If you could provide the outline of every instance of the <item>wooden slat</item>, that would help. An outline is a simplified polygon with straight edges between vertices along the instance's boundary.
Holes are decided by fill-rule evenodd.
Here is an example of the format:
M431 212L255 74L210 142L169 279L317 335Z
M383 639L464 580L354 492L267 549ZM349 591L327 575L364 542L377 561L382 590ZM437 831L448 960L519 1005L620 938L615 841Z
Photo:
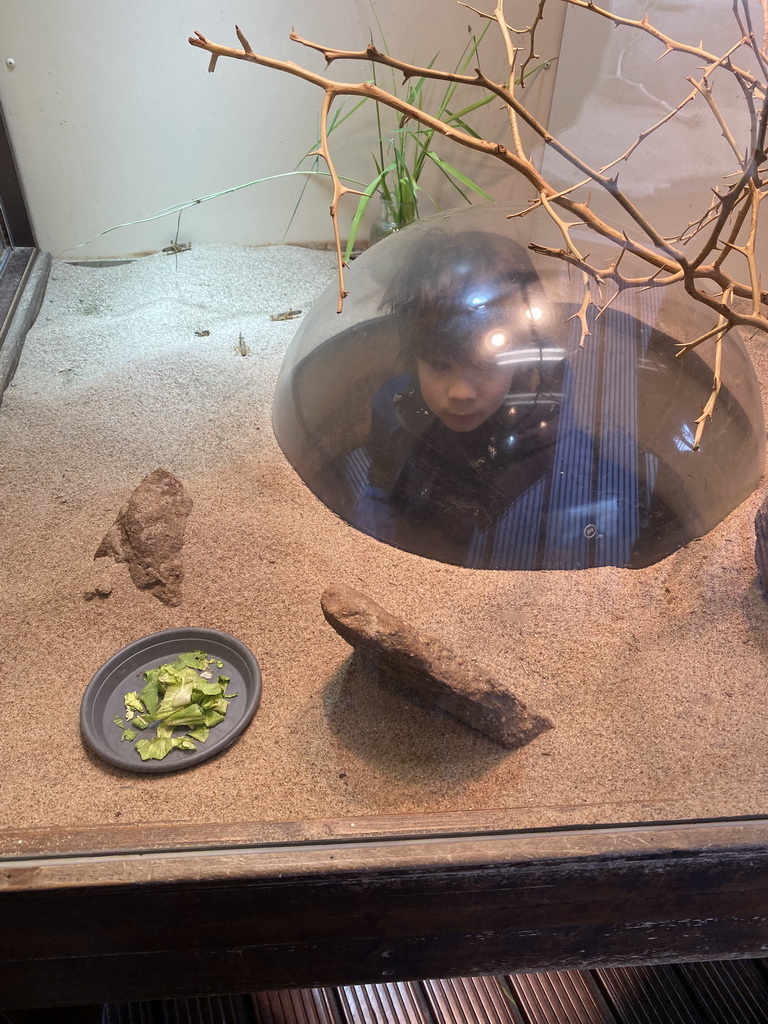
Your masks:
M161 1000L146 1002L132 1002L104 1005L100 1024L253 1024L247 997L238 995L222 995L209 997L172 1000ZM59 1020L70 1020L68 1012L59 1016Z
M768 961L755 959L693 963L632 969L550 972L352 986L335 989L273 990L250 995L124 1003L82 1008L86 1013L72 1018L87 1024L663 1024L768 1024ZM34 1011L34 1024L42 1024L43 1019L59 1024L60 1011ZM13 1024L28 1024L23 1010L6 1017ZM605 990L614 1008L610 1008L601 990Z
M595 974L604 988L608 999L622 1024L713 1024L710 1019L701 1015L696 1005L691 1001L679 979L670 966L655 967L639 966L635 967L597 970Z
M721 962L680 964L675 967L684 984L716 1024L768 1024L768 977L755 961L737 960Z
M154 1024L153 1017L153 1004L143 1002L105 1003L103 1010L102 1024Z
M393 1021L397 1024L432 1024L419 988L415 984L399 982L373 985L345 986L338 989L337 993L344 1020L349 1024L388 1024Z
M509 981L530 1024L621 1024L610 1010L597 985L589 973L565 970L557 972L543 972L536 974L521 974L510 976Z
M277 990L256 993L251 997L254 1014L258 1024L343 1024L343 1019L339 1014L334 994L331 990L317 989Z
M525 1024L515 1001L503 977L461 978L421 982L433 1015L437 1024Z

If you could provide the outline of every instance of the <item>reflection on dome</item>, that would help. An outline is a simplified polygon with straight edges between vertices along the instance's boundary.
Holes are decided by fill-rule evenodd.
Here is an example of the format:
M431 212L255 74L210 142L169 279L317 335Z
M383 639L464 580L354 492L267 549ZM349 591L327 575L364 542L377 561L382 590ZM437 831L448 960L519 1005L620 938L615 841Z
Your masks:
M714 527L756 488L764 465L764 420L758 384L746 350L734 331L724 341L719 402L698 450L693 449L697 419L712 389L711 357L705 345L677 360L676 340L694 338L712 326L706 311L669 287L624 293L590 324L591 335L580 345L581 277L558 260L533 256L518 233L535 218L508 220L505 206L488 206L446 214L412 226L374 246L349 268L344 311L336 314L336 284L319 299L297 333L279 376L273 411L274 432L286 456L315 495L352 526L395 547L453 564L492 569L575 569L606 565L640 567L651 564ZM547 224L538 221L529 225L537 241Z

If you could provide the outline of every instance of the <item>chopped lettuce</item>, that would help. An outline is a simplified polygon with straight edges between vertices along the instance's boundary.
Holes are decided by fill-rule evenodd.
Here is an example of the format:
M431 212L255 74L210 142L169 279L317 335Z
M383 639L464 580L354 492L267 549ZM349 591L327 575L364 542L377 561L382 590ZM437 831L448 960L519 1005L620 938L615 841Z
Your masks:
M186 667L203 670L207 669L210 660L204 652L197 651L191 653L183 654L173 663L173 667L177 669L181 669Z
M189 726L195 727L203 722L203 712L199 705L193 704L179 707L169 714L164 716L163 723L166 727Z
M158 737L151 739L142 739L136 742L136 749L143 761L154 759L162 760L174 747L174 743L172 737Z
M173 749L192 751L197 749L194 741L205 742L212 727L224 720L230 700L238 695L226 693L230 678L220 674L214 683L210 666L223 667L223 662L208 657L202 650L182 654L174 661L143 672L144 686L140 692L134 691L124 694L125 719L131 723L128 727L119 715L115 715L113 722L123 731L121 739L133 742L137 736L135 729L145 730L154 725L157 733L135 741L135 749L143 761L154 759L161 760Z
M133 691L126 694L124 698L125 708L129 710L137 711L141 713L145 710L144 706L140 700L138 693Z
M160 699L159 694L159 681L160 669L155 669L144 673L144 678L146 684L140 693L140 699L149 714L154 717L155 712Z

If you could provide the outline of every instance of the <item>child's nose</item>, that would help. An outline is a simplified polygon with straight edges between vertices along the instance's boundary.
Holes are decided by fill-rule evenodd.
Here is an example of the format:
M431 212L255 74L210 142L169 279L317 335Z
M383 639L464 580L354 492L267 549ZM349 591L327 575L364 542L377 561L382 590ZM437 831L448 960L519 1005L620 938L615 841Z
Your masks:
M464 375L457 375L451 379L449 387L449 398L456 401L465 401L474 399L477 395L477 391L471 379Z

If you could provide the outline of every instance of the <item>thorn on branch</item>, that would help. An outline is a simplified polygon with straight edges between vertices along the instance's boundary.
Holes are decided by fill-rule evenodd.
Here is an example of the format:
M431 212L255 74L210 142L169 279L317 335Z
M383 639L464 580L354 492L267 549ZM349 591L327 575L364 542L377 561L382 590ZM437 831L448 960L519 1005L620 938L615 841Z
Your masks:
M578 320L580 327L580 333L579 348L584 347L586 337L591 336L588 320L588 311L592 303L591 292L587 290L584 296L579 310L566 319L566 322L573 320Z
M235 25L235 30L238 38L245 52L250 55L253 51L247 39L242 32L239 26Z
M209 63L208 68L208 72L212 74L215 70L218 59L219 54L212 54Z

